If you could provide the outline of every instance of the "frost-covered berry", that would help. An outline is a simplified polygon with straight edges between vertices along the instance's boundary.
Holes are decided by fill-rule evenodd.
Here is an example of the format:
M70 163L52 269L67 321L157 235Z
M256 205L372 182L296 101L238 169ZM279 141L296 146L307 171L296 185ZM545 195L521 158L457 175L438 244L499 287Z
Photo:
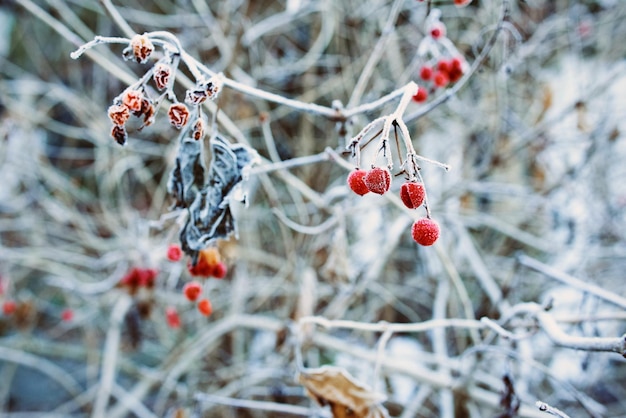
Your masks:
M414 101L418 102L419 103L425 102L428 98L428 91L423 86L419 86L418 89L417 93L412 97Z
M131 38L130 45L132 52L133 58L139 63L146 63L149 57L154 50L154 46L150 39L145 35L139 35L137 34Z
M122 100L123 104L132 112L141 112L142 108L142 102L144 99L143 93L138 90L127 90L123 95Z
M420 182L408 181L401 185L400 194L401 199L407 208L412 209L417 208L422 205L425 197L425 191L424 184Z
M438 238L440 233L440 228L437 222L429 218L421 218L414 222L412 229L412 236L415 241L419 244L425 246L429 246L434 244Z
M128 120L130 116L130 111L128 107L122 104L123 105L111 105L108 109L108 114L109 118L114 125L119 126L123 126Z
M210 300L205 298L199 301L197 307L201 314L205 316L210 316L213 310Z
M171 74L171 67L164 63L158 63L155 67L153 74L153 79L158 90L163 90L168 86Z
M194 281L187 283L183 288L183 292L185 296L188 300L193 302L193 301L197 300L200 295L202 291L202 287L200 283L196 281Z
M375 167L368 171L364 178L364 182L370 192L381 194L381 195L385 193L389 190L391 183L391 175L388 169L379 167Z
M350 173L347 179L347 182L351 190L355 193L361 196L367 194L369 190L364 181L364 178L367 173L367 171L360 169L356 169Z

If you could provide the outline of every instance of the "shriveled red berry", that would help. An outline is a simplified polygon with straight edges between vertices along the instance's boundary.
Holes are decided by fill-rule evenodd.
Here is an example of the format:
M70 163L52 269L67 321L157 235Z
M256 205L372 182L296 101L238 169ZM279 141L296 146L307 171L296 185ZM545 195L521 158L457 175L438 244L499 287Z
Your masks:
M367 173L367 171L360 169L356 169L350 173L347 179L347 182L351 190L355 193L361 196L367 194L369 190L364 181L364 178Z
M227 272L227 267L225 263L223 262L217 262L213 267L212 273L211 275L216 278L218 279L222 279L226 276Z
M364 182L370 192L381 194L381 195L385 193L389 190L391 183L391 175L388 169L379 167L375 167L368 171L364 178Z
M170 261L175 262L179 261L182 257L182 251L181 247L177 244L170 244L167 250L167 259Z
M167 323L170 328L178 328L181 326L181 322L180 317L175 307L167 307L165 312L166 318Z
M423 80L427 81L431 79L433 74L433 70L431 66L425 65L421 67L420 72L420 78Z
M210 316L213 310L210 300L205 298L199 301L197 307L201 314L205 316Z
M149 38L145 35L141 35L137 34L131 38L130 45L132 49L133 55L135 59L138 63L146 63L150 55L154 50L154 46Z
M401 199L407 208L412 209L417 208L422 205L425 197L425 189L423 183L414 181L408 181L401 185L400 194Z
M168 115L170 123L175 127L179 129L186 125L189 118L189 111L185 105L181 103L175 103L170 106L168 111Z
M122 98L123 103L130 111L135 112L140 112L142 108L142 102L144 99L143 93L138 90L127 90L124 94Z
M437 222L429 218L421 218L414 222L412 229L412 236L415 241L419 244L425 246L429 246L434 244L438 238L440 233L440 228Z
M188 300L193 302L193 301L197 300L200 295L202 291L202 287L200 283L196 281L194 281L187 283L183 288L183 292L185 296Z
M439 71L435 73L433 79L433 83L438 87L444 87L449 84L449 79L447 75L444 73Z
M11 300L5 300L2 306L2 311L4 315L12 315L16 310L17 309L17 305L15 301Z
M425 102L428 98L428 92L425 87L419 86L418 89L417 93L413 96L413 100L419 103Z

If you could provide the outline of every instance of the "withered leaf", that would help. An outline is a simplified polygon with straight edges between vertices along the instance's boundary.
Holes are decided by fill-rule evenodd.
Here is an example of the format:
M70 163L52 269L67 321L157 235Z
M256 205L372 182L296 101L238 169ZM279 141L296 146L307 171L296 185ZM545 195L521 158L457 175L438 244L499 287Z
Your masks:
M184 137L181 142L178 151L175 166L170 175L167 186L169 192L175 197L175 208L186 208L190 206L196 197L197 193L205 185L205 167L202 160L201 143L189 137Z
M385 396L374 391L365 385L357 381L343 368L332 366L325 366L315 369L305 369L298 372L297 380L306 388L308 395L322 406L329 405L334 418L352 417L357 418L383 418L388 417L388 413L381 403L385 400Z
M230 209L230 200L235 187L243 180L243 170L256 160L256 151L240 144L231 144L219 136L210 139L211 160L206 181L195 195L193 200L189 206L189 217L180 234L181 245L183 250L192 257L192 263L196 262L199 251L207 246L210 242L220 238L225 238L236 232L236 225ZM187 189L193 191L198 176L194 176L193 187L185 188L185 179L183 175L182 180L183 185L178 184L177 187L183 189L185 199L188 195Z

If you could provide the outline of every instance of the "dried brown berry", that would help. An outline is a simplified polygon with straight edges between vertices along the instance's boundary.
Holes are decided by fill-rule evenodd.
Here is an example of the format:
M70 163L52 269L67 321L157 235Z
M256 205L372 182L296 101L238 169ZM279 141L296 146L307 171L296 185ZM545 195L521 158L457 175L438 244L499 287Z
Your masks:
M108 109L108 115L112 123L117 126L122 126L126 123L130 116L130 112L127 106L123 105L111 105Z
M158 90L162 90L166 88L169 84L171 73L171 69L169 65L162 63L158 63L154 69L153 75L153 79Z
M154 45L146 35L139 35L137 34L131 39L130 44L132 51L134 59L139 63L145 63L148 59L151 54L154 50Z
M193 139L198 140L202 139L204 137L205 131L205 126L204 121L200 118L198 118L193 125L192 134Z
M125 127L120 125L114 125L112 130L111 135L116 141L118 144L123 145L126 143L127 137L127 133Z
M189 111L185 105L181 103L176 103L171 105L168 111L168 116L171 124L177 128L181 128L188 123L189 115Z
M208 96L206 91L201 89L195 89L193 90L188 90L186 91L185 102L191 105L198 105L202 103L207 100Z
M132 112L141 112L142 108L142 101L144 100L144 96L142 92L138 90L127 90L123 95L122 100L123 104Z
M424 184L420 182L410 182L408 181L401 185L400 196L405 206L411 209L417 208L422 205L425 197L425 191Z
M364 177L364 182L370 192L376 193L381 195L385 193L389 190L391 183L391 175L388 169L379 167L375 167L370 170Z

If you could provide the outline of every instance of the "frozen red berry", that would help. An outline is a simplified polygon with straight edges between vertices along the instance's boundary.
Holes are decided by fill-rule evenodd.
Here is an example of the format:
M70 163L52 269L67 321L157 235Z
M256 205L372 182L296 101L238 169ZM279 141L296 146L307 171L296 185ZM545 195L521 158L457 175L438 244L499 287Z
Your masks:
M181 103L175 103L170 106L168 111L168 115L170 123L175 127L179 129L186 125L188 121L189 117L189 111L185 105Z
M2 306L2 311L4 315L12 315L16 310L17 309L17 305L15 301L11 300L5 300Z
M412 209L417 208L422 205L425 197L425 189L423 183L414 181L408 181L401 185L400 194L401 199L407 208Z
M175 307L167 307L165 312L166 318L167 323L170 328L178 328L181 326L181 322L180 317Z
M350 173L347 179L347 182L351 190L355 193L361 196L367 194L369 190L364 181L364 178L367 173L365 170L360 169L356 169Z
M210 316L213 310L210 300L205 298L199 301L197 307L201 314L205 316Z
M379 167L375 167L368 171L364 178L364 182L368 190L374 193L381 194L381 195L385 193L389 190L391 183L391 175L388 169Z
M431 66L427 65L425 65L421 67L420 72L420 78L423 80L427 81L431 79L433 74L433 70Z
M213 267L213 269L211 275L216 278L218 279L222 279L226 276L227 272L227 267L225 263L223 262L217 262Z
M130 45L132 50L133 56L138 63L146 63L149 57L154 50L154 46L150 39L145 35L141 35L137 34L131 38Z
M423 86L419 86L418 89L417 93L413 96L413 100L419 103L425 102L428 98L428 91Z
M412 236L415 241L419 244L425 246L429 246L434 244L438 238L440 233L440 229L437 222L429 218L421 218L414 222L412 229Z
M200 283L196 281L194 281L187 283L183 288L183 292L185 296L188 300L193 302L193 301L197 300L200 295L202 291L202 287Z
M179 261L182 257L182 251L181 247L177 244L170 244L167 250L167 259L170 261L175 262Z

